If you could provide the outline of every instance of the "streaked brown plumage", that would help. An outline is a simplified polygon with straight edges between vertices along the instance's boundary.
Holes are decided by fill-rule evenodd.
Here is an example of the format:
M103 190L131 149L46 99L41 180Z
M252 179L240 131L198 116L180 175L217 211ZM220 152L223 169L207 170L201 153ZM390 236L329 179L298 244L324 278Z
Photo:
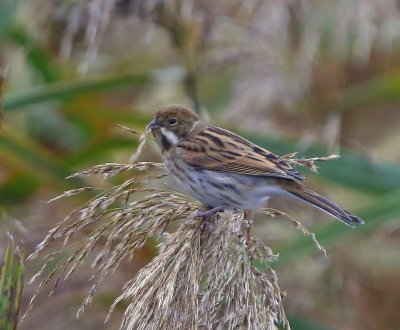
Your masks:
M288 194L296 197L332 215L351 227L364 221L302 185L304 176L292 168L289 163L276 155L227 130L209 125L203 121L189 108L178 105L171 105L160 110L149 125L156 140L162 151L163 160L170 174L174 177L181 189L193 197L216 209L228 209L232 208L247 209L253 209L265 207L269 197L273 195Z

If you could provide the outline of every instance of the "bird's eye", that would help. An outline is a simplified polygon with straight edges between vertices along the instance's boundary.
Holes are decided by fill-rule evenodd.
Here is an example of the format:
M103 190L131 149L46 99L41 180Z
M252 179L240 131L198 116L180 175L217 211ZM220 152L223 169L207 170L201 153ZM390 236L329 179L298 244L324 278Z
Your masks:
M175 125L179 122L178 121L177 119L172 117L172 118L169 119L169 124L171 125Z

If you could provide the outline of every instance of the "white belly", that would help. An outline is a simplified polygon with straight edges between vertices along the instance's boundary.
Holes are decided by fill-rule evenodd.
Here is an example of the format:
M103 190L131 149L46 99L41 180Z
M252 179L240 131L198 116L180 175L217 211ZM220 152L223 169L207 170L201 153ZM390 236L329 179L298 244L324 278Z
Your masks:
M169 172L176 182L181 190L190 196L206 204L211 207L222 207L226 209L236 208L243 209L255 209L267 206L267 201L271 196L284 194L286 191L275 185L268 178L238 174L205 170L194 169L183 163L176 164L176 161L172 162L165 158L164 162Z

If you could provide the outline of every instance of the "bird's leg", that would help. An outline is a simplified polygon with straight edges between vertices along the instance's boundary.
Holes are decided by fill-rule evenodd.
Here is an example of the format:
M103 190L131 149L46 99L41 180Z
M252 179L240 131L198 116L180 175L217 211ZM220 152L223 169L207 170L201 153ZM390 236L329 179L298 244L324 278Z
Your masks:
M213 216L220 211L225 209L222 207L214 207L216 208L211 208L206 211L198 211L195 217L198 217L209 218Z
M253 221L251 218L252 214L252 210L248 209L244 211L244 218L242 224L242 233L241 235L244 239L244 244L246 245L249 252L249 256L250 260L252 260L254 256L254 251L252 245L252 240L250 232L252 227Z
M249 220L247 219L251 219L253 212L254 211L250 209L246 209L245 211L244 209L244 219Z

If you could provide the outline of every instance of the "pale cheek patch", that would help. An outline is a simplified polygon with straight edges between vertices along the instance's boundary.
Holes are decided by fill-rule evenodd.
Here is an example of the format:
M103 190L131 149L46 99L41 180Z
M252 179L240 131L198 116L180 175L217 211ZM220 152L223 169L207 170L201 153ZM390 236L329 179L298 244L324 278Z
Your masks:
M171 145L176 145L179 141L178 137L172 132L167 130L163 127L161 127L161 131L162 135L166 138Z

